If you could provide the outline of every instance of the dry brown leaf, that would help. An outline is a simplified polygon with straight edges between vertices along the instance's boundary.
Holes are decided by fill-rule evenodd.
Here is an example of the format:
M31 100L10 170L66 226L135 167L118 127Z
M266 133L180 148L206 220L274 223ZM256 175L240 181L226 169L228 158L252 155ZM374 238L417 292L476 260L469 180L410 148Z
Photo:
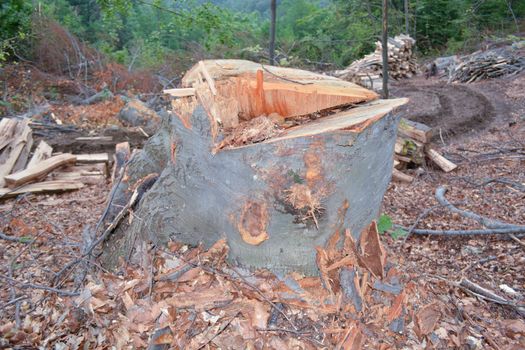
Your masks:
M220 287L214 287L200 291L196 291L192 293L175 293L169 298L165 299L166 303L177 308L194 308L200 311L217 307L228 303L234 299L230 292Z
M432 332L434 329L441 316L441 313L439 309L439 305L437 303L433 303L422 307L416 315L415 320L416 326L415 331L419 338L421 338L426 335Z
M402 291L394 300L394 301L388 312L387 317L388 322L391 322L396 319L400 316L404 306L405 298L405 291Z
M525 321L524 321L520 319L516 319L512 320L505 320L502 322L505 328L505 334L510 337L514 338L518 335L525 336Z

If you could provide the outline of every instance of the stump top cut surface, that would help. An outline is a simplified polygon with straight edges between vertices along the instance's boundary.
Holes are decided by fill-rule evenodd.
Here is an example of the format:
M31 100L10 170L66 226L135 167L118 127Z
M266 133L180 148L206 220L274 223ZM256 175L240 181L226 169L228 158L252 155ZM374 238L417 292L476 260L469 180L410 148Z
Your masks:
M187 72L182 81L183 87L194 88L198 103L203 106L217 126L213 135L236 128L240 125L262 116L271 118L280 127L286 128L331 114L334 108L349 108L355 105L372 101L379 97L376 93L352 83L332 77L298 69L269 66L243 60L209 60L200 62Z

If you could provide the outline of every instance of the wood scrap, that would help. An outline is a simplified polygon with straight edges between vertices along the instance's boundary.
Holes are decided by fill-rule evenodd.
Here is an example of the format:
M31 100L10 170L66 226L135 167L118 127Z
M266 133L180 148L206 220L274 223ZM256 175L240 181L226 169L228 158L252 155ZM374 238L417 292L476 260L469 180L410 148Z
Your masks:
M207 83L211 91L214 96L217 95L217 90L215 86L215 83L213 79L207 69L206 66L203 61L199 61L199 67L201 72L206 80Z
M88 137L78 137L74 139L77 141L85 141L89 142L102 141L113 141L113 137L111 136L92 136Z
M525 58L515 54L509 50L503 49L497 49L486 51L480 51L459 58L459 63L452 69L449 80L449 83L453 82L470 83L481 80L495 78L508 75L515 75L525 69Z
M76 156L69 154L63 154L52 157L37 164L33 167L24 170L4 177L5 183L11 188L16 187L21 185L32 181L37 180L48 174L55 169L63 165L70 163L74 163L76 160Z
M4 151L5 155L3 153L2 156L3 164L0 165L0 187L3 187L6 183L4 179L5 176L11 173L20 155L26 146L28 141L31 136L31 130L29 126L29 120L25 119L17 123L17 126L15 131L16 135L12 140L9 145Z
M81 189L85 185L81 182L76 181L60 180L55 181L47 181L25 185L19 188L13 189L4 188L0 188L0 199L10 198L17 196L21 194L30 193L38 194L47 193L54 193L59 192L76 190Z
M114 164L111 178L113 182L118 178L123 170L126 163L130 158L131 154L131 150L129 142L123 142L115 145Z
M0 122L0 151L6 147L10 143L11 143L16 127L18 123L15 119L3 118Z
M163 90L164 95L165 94L168 94L174 97L181 97L194 96L195 94L195 88L177 88L175 89L169 89Z
M375 51L361 59L353 62L350 66L343 70L334 72L334 75L342 79L354 82L362 86L370 88L376 91L381 91L382 87L382 46L380 41L377 41ZM416 74L417 70L417 65L413 50L416 41L408 35L399 35L393 38L388 38L388 54L389 76L396 80L404 78L409 78Z
M48 145L45 141L41 140L39 144L35 150L30 160L27 165L27 168L30 168L34 166L40 162L51 157L52 153L52 147Z
M457 168L457 165L453 163L447 159L439 153L433 149L432 148L428 148L426 152L427 156L437 165L445 172L449 172Z
M82 164L103 163L108 163L109 161L109 157L108 153L94 153L92 154L76 154L76 163Z

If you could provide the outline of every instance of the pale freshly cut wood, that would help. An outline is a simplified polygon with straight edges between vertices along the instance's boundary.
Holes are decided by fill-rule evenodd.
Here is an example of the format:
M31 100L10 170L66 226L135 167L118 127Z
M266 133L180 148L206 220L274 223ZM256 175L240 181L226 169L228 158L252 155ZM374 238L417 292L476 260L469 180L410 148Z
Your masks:
M9 175L4 177L6 184L10 187L16 187L29 182L40 179L44 176L48 174L55 169L61 166L67 164L76 162L76 156L71 154L62 154L50 158L39 163L33 167L17 173Z
M77 157L76 162L80 164L101 163L105 163L109 162L109 157L108 153L95 153L93 154L80 154L74 155Z
M0 187L4 187L5 183L4 177L9 174L10 174L26 144L27 144L29 137L31 137L31 130L28 125L30 120L26 119L19 122L15 131L16 135L6 152L9 152L4 162L0 166Z
M20 153L20 154L11 172L12 173L18 172L25 169L28 161L31 149L33 145L32 132L31 132L28 137L25 145Z
M437 165L444 171L448 173L448 172L452 171L457 168L457 165L447 159L438 152L431 148L430 147L427 151L427 156Z
M174 97L181 97L194 96L195 94L195 88L177 88L175 89L169 89L163 90L164 95L165 94L168 94Z
M52 153L52 147L45 142L46 141L41 140L34 152L33 155L27 165L27 168L30 168L34 166L40 162L51 157Z
M200 70L204 76L209 87L212 92L213 95L217 95L217 89L216 89L214 80L211 76L206 67L206 66L203 61L199 61L199 66Z
M431 128L424 124L405 119L406 118L401 118L398 129L400 135L408 137L418 141L424 143L424 144L429 143L432 137L432 128Z
M12 140L17 125L17 121L15 119L3 118L0 122L0 151L6 147Z
M402 182L411 183L414 179L413 177L402 172L395 168L393 168L392 176L394 180L396 180Z
M33 193L37 194L42 193L52 193L75 190L81 189L85 185L81 182L77 181L61 180L55 181L48 181L31 184L27 184L19 188L14 189L2 188L0 190L0 199L10 198L21 194L28 193Z

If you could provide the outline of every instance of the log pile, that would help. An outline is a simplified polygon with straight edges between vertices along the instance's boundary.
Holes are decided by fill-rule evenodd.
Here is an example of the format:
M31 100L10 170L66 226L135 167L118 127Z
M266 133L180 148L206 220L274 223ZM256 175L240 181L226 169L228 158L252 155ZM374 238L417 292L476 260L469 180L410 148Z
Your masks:
M514 54L508 50L501 49L486 51L479 51L472 54L460 58L460 63L454 67L448 82L453 82L470 83L482 80L517 74L525 68L525 58Z
M382 43L378 41L374 52L359 60L355 61L346 69L334 72L336 77L347 80L352 81L360 85L379 91L382 85ZM394 79L409 78L416 74L417 68L417 64L412 50L415 43L414 39L407 35L399 35L388 40L388 48L389 76Z
M38 144L32 152L33 140L29 119L20 119L22 120L3 118L0 122L0 199L11 197L26 193L50 193L81 189L86 184L95 184L105 182L108 174L109 157L107 153L74 155L69 153L53 153L52 147L42 140Z
M413 177L402 172L403 169L418 167L426 164L427 159L445 172L449 172L457 168L457 165L451 162L433 148L431 144L432 133L432 129L426 125L402 118L401 119L398 130L398 135L395 146L393 177L395 180L403 182L413 182Z

